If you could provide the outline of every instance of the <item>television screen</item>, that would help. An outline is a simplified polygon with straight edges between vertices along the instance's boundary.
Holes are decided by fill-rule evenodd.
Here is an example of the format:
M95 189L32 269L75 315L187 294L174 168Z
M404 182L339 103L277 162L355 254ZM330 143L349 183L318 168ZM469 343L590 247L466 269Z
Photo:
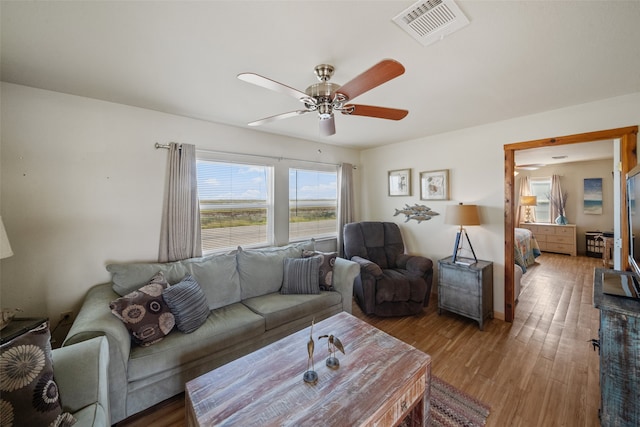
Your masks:
M640 276L640 212L638 212L638 203L640 200L640 165L632 169L627 175L626 191L627 205L627 216L629 228L629 263L633 271Z

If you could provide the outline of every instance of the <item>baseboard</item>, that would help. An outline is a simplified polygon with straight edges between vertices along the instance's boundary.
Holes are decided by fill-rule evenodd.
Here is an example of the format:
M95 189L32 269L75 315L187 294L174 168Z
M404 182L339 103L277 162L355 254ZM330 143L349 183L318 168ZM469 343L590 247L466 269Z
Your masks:
M494 311L493 314L494 319L498 319L504 321L505 319L505 314L501 312L498 312Z

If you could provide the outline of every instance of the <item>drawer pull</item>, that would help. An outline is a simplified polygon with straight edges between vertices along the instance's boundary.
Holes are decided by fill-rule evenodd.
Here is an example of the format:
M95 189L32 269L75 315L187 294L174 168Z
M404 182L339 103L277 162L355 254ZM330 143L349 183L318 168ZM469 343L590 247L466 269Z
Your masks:
M401 409L402 411L406 411L408 407L407 403L406 401L402 401L401 404Z

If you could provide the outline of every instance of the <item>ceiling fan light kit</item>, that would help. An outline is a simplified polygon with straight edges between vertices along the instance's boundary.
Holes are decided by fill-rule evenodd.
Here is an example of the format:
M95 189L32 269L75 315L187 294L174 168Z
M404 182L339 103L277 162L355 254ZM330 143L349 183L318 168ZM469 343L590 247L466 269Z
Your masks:
M372 67L342 86L329 81L336 69L330 64L321 64L315 67L314 71L320 82L311 85L303 92L254 73L242 73L237 76L241 80L278 92L295 97L304 104L305 109L280 114L251 122L249 126L255 126L311 112L317 112L319 121L319 131L322 136L329 136L335 134L335 127L334 112L338 111L346 115L354 115L393 120L400 120L408 114L407 110L373 106L352 104L345 104L350 100L390 80L403 74L405 70L401 63L391 59L385 59Z

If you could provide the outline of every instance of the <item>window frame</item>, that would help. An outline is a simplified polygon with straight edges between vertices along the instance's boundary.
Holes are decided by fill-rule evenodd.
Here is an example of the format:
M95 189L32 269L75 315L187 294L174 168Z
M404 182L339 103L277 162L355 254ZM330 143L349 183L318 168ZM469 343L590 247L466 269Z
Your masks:
M546 195L551 193L551 177L530 177L530 182L532 195L537 195L537 204L535 212L536 216L536 222L548 223L552 223L550 212L550 204L548 199ZM546 186L546 191L540 193L534 190L534 183L539 187ZM546 212L546 220L543 221L540 215L540 211ZM541 210L541 206L547 208Z
M265 203L267 223L266 228L266 241L246 244L236 243L232 242L230 246L219 247L205 250L205 239L202 235L202 247L203 255L210 255L236 249L239 245L246 248L266 247L275 245L275 223L276 219L275 210L274 195L275 191L274 178L276 172L274 163L272 159L255 156L247 157L247 156L227 154L197 150L196 155L196 163L203 162L208 162L226 164L231 164L250 167L260 167L266 169L266 179L265 186L267 193ZM198 185L198 198L199 206L201 206L200 189ZM198 167L198 183L201 179ZM201 233L204 231L201 224Z
M337 239L338 235L338 210L339 206L338 167L337 165L327 165L305 162L305 164L293 163L287 166L287 176L288 184L287 188L288 212L287 218L288 232L288 238L289 242L295 242L307 240L313 238L317 240L330 239ZM292 237L291 226L291 203L292 201L290 192L292 187L291 180L291 171L296 170L307 172L327 173L334 174L335 180L335 229L330 233Z

